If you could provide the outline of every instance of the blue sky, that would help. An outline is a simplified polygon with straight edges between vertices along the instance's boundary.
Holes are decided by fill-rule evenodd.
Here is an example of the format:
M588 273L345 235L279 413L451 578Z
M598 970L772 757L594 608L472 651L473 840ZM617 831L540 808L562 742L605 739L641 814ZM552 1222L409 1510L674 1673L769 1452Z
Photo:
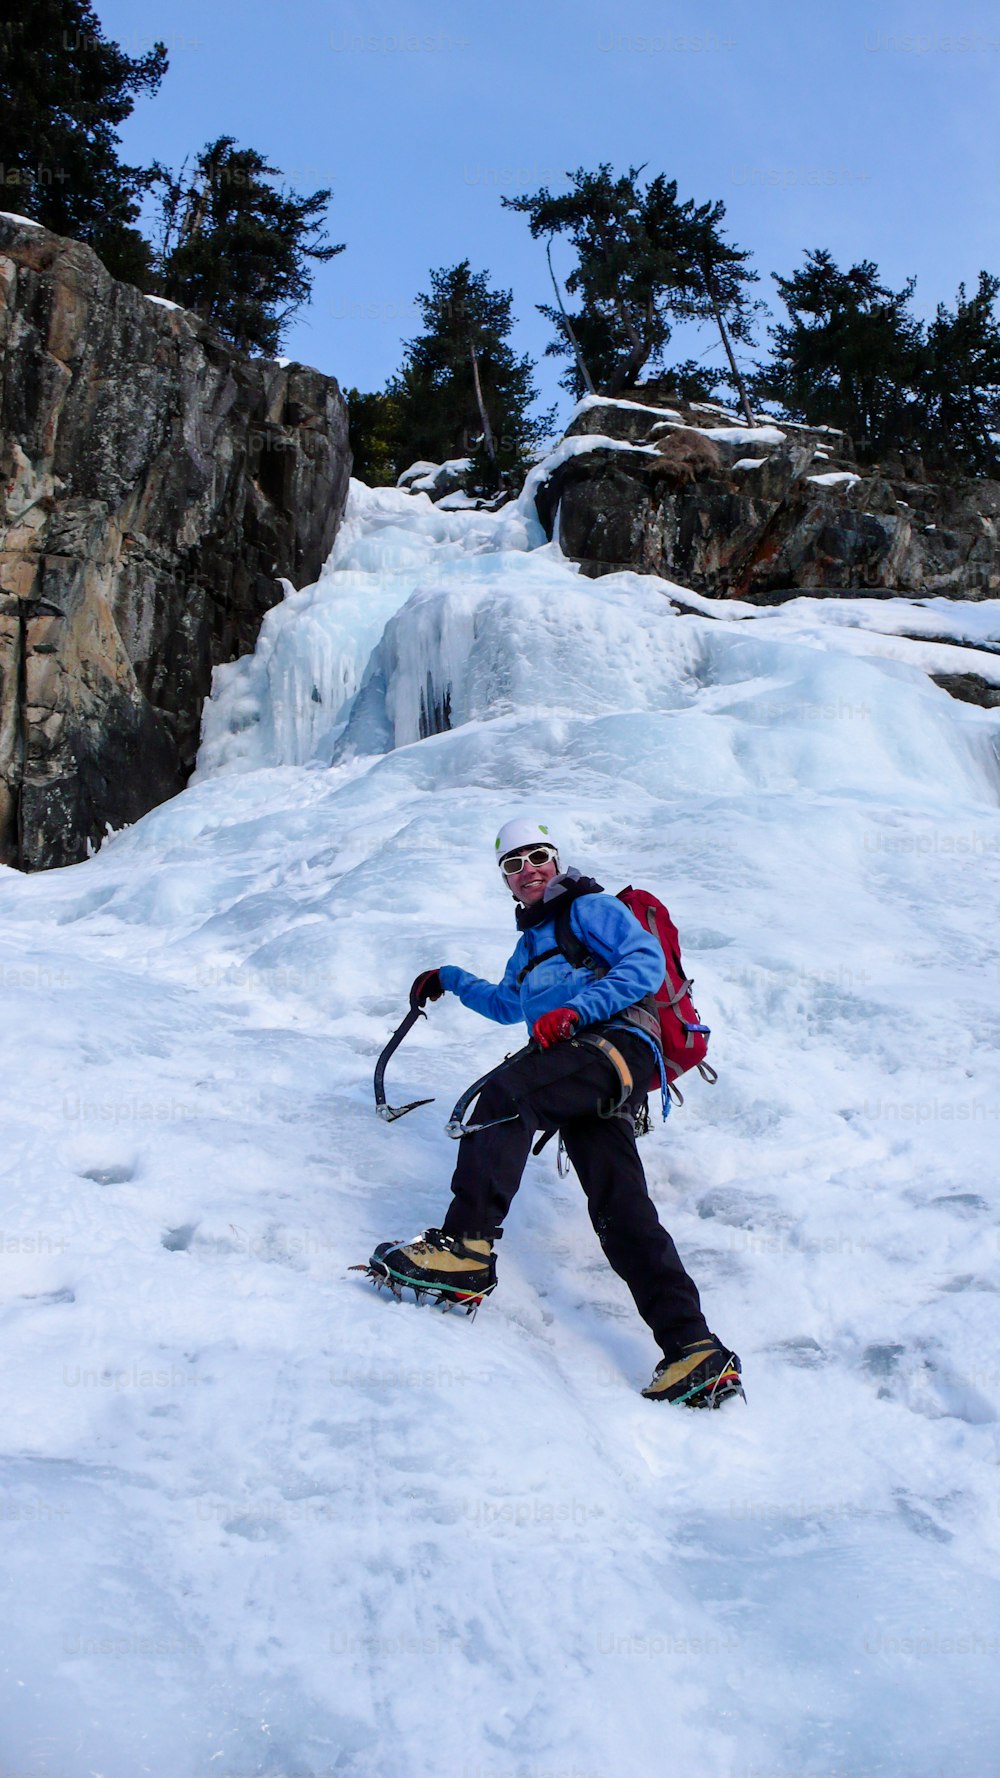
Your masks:
M730 237L753 252L764 298L777 308L770 272L791 272L809 247L826 246L842 264L872 257L894 287L916 274L915 308L926 316L985 268L1000 272L1000 6L920 0L634 0L518 0L504 8L442 0L432 9L404 0L364 6L306 0L151 0L95 0L104 29L136 54L160 37L169 48L171 68L155 100L143 99L122 131L126 157L175 165L223 132L265 152L301 192L331 184L330 236L348 250L317 270L312 305L293 324L285 351L363 389L378 388L401 361L401 342L420 330L414 295L428 286L428 269L466 258L514 293L518 348L540 359L539 381L547 400L560 399L557 361L541 359L549 330L533 307L550 296L543 245L531 241L524 219L500 208L500 196L560 184L569 167L643 163L678 180L681 197L724 200ZM678 343L677 356L717 353L707 333ZM572 262L564 245L556 261L565 273Z

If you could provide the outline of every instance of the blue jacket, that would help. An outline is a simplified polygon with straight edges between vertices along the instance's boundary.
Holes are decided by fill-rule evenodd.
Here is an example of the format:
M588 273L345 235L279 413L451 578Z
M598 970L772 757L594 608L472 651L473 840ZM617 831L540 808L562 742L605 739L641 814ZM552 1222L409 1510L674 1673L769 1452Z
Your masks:
M664 978L664 957L658 942L617 898L604 892L577 896L571 907L571 928L595 954L608 961L608 974L598 978L587 968L573 969L560 953L533 968L518 986L517 976L531 958L555 947L555 918L523 932L500 982L494 985L452 965L440 969L441 984L468 1007L501 1024L512 1024L523 1017L529 1032L540 1015L560 1007L574 1008L583 1026L604 1022L659 988Z

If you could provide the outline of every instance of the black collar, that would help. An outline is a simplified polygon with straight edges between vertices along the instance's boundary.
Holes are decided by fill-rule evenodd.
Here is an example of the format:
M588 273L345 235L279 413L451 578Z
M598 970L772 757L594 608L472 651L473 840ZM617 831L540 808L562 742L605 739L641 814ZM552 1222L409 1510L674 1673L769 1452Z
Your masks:
M603 887L595 879L581 875L575 868L569 867L566 871L557 876L547 885L542 900L532 905L518 905L515 916L518 930L522 932L546 923L555 917L561 908L568 907L574 900L583 895L603 892Z

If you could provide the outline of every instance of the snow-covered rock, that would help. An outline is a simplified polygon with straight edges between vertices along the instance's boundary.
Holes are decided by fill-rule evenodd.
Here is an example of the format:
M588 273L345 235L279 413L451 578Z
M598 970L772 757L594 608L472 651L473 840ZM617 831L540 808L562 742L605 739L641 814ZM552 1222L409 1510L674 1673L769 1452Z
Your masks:
M435 501L456 493L465 491L467 478L473 462L468 457L445 460L441 465L421 460L405 469L397 480L397 487L416 493L426 493Z
M811 475L806 478L809 482L819 486L831 487L849 487L854 485L862 479L858 474L852 472L838 471L830 471Z

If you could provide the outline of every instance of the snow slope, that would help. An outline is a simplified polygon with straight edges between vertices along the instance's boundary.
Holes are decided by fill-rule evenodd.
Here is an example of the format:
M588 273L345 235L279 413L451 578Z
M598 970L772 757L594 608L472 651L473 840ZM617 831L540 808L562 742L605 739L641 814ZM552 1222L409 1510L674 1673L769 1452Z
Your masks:
M630 573L589 582L544 544L530 512L443 513L423 497L353 485L348 518L322 579L269 614L256 655L218 673L195 783L81 866L32 878L0 872L3 1391L1 1489L7 1599L0 1621L0 1774L20 1778L502 1778L988 1778L1000 1745L998 1437L1000 990L1000 715L952 702L897 639L849 623L837 602L798 601L763 620L695 609L682 589ZM657 1353L594 1240L575 1178L558 1179L550 1151L530 1163L500 1250L500 1288L475 1321L390 1303L345 1269L383 1236L412 1234L442 1215L454 1150L442 1127L460 1089L511 1047L511 1036L446 999L389 1065L390 1097L436 1101L389 1128L373 1117L370 1073L419 967L449 960L497 977L514 934L491 854L496 826L518 808L548 815L568 857L613 888L632 878L664 892L679 923L719 1074L643 1146L651 1186L719 1330L743 1355L749 1405L693 1416L641 1400Z

